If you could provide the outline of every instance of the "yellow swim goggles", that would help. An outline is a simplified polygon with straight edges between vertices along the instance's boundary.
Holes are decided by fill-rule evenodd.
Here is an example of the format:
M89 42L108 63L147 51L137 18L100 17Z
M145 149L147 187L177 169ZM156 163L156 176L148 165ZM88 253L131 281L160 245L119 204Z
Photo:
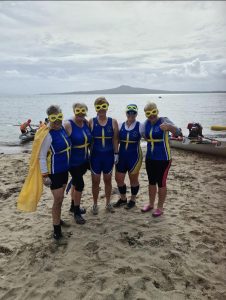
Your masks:
M128 105L126 108L126 112L131 111L139 112L138 111L138 109L136 105Z
M153 115L153 116L157 116L159 112L158 109L154 109L150 111L145 111L145 115L147 118Z
M58 121L62 121L63 119L63 114L61 113L57 114L52 114L48 116L48 118L50 122L54 122L58 120Z
M101 110L107 110L109 106L107 103L102 103L104 104L99 104L95 105L95 108L97 112Z
M87 112L86 108L76 108L75 107L74 112L75 115L82 114L86 115Z

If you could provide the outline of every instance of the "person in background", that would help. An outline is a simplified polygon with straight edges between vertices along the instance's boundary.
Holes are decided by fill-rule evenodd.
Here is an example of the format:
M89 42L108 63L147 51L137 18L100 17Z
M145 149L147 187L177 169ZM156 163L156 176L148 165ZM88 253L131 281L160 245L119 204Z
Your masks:
M169 141L169 132L170 132L176 135L180 134L179 128L174 125L172 121L165 117L159 117L159 112L157 107L155 103L151 102L144 107L145 115L147 119L144 124L144 128L143 135L147 142L146 163L146 171L148 176L149 184L149 203L144 206L141 211L145 213L153 209L157 192L158 192L158 202L156 210L152 213L153 217L160 217L163 213L163 209L164 203L166 199L167 190L166 183L168 172L172 161L170 148Z
M52 209L53 231L53 235L54 239L59 240L62 236L61 225L65 225L64 221L61 220L61 209L64 196L64 193L68 179L68 172L70 164L71 146L71 142L65 130L62 125L63 115L60 107L55 105L51 105L46 111L48 116L49 124L49 132L46 136L42 144L39 156L40 166L43 179L43 184L51 189L52 194L54 199Z
M188 131L189 129L189 133L188 138L201 139L203 138L201 137L204 137L202 133L203 128L200 123L198 123L192 122L194 123L189 123L187 126Z
M85 220L82 215L86 211L80 207L81 198L84 187L84 181L83 177L89 168L90 170L89 159L89 148L91 141L91 134L88 122L85 118L87 114L88 108L85 104L81 103L74 103L73 108L74 115L72 118L65 122L64 127L71 141L72 145L71 157L70 164L70 171L72 178L72 185L71 194L72 198L71 209L74 213L74 217L77 224L84 224Z
M31 119L28 119L27 121L20 125L20 129L22 134L24 134L28 132L28 128L30 128L30 131L33 131L33 128L31 126Z
M179 132L178 130L177 134L175 133L176 134L171 133L171 137L169 138L174 139L183 140L183 133L181 128L178 128Z
M107 117L107 113L109 104L105 97L100 97L95 100L94 105L98 116L89 120L92 138L90 164L92 176L92 182L93 204L92 211L94 215L98 214L98 208L97 204L99 192L99 188L101 176L101 173L103 173L103 178L105 187L106 207L106 211L111 212L115 212L110 202L111 193L112 189L112 172L114 164L117 164L118 160L118 124L116 120L109 117Z
M45 125L42 121L39 121L39 127L37 128L40 128Z
M125 205L125 209L130 209L134 207L136 202L136 197L138 193L139 189L139 182L138 178L142 162L142 151L140 146L141 134L141 124L136 119L138 113L138 109L137 105L133 104L129 104L126 108L126 114L127 120L119 125L119 140L120 144L119 151L119 160L116 167L115 179L117 183L119 192L120 194L120 198L113 206L117 208ZM131 199L127 202L126 192L127 188L125 182L125 176L128 171L131 189Z

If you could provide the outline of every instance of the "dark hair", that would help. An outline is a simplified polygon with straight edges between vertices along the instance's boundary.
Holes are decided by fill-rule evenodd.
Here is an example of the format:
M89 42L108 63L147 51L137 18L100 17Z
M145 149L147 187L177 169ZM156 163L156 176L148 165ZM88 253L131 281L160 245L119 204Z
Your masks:
M48 107L46 111L46 112L48 116L52 114L57 114L62 112L61 108L57 105L52 105Z

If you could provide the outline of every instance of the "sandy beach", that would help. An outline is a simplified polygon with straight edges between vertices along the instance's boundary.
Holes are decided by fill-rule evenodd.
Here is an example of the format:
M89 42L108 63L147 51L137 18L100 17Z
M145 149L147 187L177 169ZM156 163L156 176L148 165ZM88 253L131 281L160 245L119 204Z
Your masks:
M173 161L168 180L168 193L164 216L154 219L150 213L142 214L139 210L147 200L148 182L143 162L140 177L141 187L136 207L130 211L120 208L113 214L106 213L104 207L104 195L103 186L100 193L100 212L98 216L93 216L90 209L92 204L90 172L85 175L85 187L82 204L87 210L85 225L79 225L74 222L73 216L69 214L70 196L64 198L62 217L71 226L63 229L64 238L58 245L51 237L52 230L51 215L52 197L49 189L45 188L36 213L24 213L16 210L16 200L28 170L29 153L0 155L0 230L1 234L0 247L0 299L42 300L53 299L117 300L124 299L161 299L165 300L172 299L203 299L226 300L226 204L225 200L226 190L226 159L186 152L173 149ZM112 201L117 201L118 195L114 179Z

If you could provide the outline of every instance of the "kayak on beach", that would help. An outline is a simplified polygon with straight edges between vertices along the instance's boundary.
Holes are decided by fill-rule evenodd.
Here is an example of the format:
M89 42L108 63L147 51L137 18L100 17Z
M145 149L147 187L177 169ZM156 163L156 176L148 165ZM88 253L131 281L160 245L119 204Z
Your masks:
M181 138L181 137L177 138L173 137L174 138L170 138L170 144L172 148L174 148L191 151L219 156L226 157L226 142L216 141L218 140L206 138L198 139L191 139L187 137L185 137Z

